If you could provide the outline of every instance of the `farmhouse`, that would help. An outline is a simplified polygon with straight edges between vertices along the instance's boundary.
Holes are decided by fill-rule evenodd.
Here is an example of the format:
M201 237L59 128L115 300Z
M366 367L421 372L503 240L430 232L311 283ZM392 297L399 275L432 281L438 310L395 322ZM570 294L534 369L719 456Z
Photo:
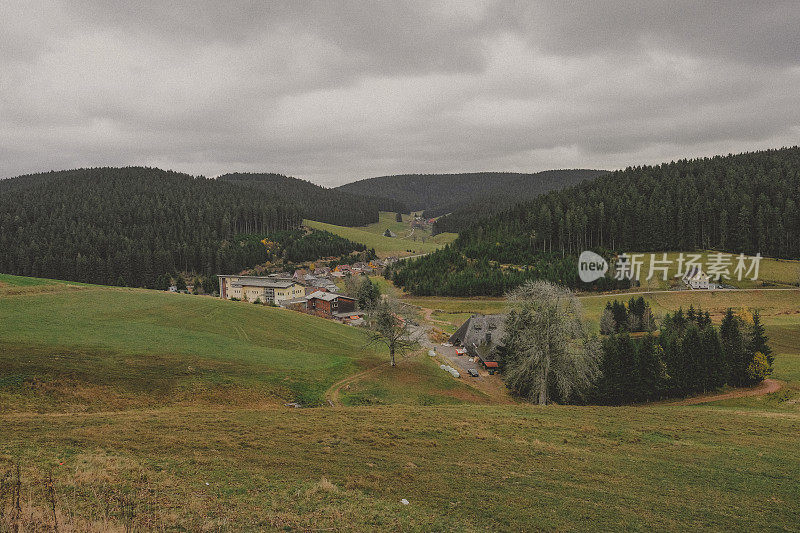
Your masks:
M501 340L504 334L504 327L505 315L499 314L488 315L476 314L469 319L450 337L449 342L455 346L464 348L469 356L478 358L483 365L487 367L497 368L496 357L498 348L501 344Z
M684 283L691 289L710 289L710 277L701 271L700 267L694 266L687 270L687 271L683 278Z
M303 286L290 280L281 280L274 277L227 275L219 275L220 289L219 293L222 298L229 299L236 299L253 302L258 300L264 303L278 304L282 301L303 296L306 292Z

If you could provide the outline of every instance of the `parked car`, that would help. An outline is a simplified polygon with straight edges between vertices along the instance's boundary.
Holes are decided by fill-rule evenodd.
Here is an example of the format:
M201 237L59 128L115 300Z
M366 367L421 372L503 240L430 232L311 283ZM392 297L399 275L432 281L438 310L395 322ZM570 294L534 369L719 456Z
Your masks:
M479 375L476 369L469 369L468 372L470 376L474 377L478 377Z

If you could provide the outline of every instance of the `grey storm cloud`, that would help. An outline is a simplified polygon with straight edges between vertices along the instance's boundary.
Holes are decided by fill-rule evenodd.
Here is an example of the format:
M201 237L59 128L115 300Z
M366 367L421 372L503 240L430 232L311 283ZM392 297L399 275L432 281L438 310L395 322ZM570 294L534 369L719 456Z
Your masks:
M0 178L44 170L106 165L148 165L210 176L232 171L275 171L330 185L388 173L494 170L535 171L553 168L607 168L798 144L800 120L800 2L398 2L156 2L126 1L6 2L0 8Z

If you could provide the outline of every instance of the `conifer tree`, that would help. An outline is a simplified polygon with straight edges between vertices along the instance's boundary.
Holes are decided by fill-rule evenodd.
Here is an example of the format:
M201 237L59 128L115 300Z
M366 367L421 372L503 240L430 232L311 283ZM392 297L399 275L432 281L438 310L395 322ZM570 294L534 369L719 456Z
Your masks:
M768 338L766 334L765 328L760 318L760 312L757 310L753 312L753 324L751 328L752 334L750 350L755 353L756 352L762 353L765 357L771 371L774 361L774 354L768 344Z

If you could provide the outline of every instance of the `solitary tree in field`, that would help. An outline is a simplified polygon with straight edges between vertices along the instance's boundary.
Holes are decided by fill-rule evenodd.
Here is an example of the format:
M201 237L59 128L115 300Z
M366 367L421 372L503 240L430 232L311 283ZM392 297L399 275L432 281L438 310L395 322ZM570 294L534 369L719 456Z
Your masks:
M601 349L599 341L589 334L583 320L580 303L568 289L542 281L529 281L508 295L512 310L507 317L505 327L506 334L502 354L504 365L504 378L507 386L521 396L544 405L551 401L566 401L572 396L579 396L598 378Z
M396 299L385 297L377 300L372 304L365 315L365 319L370 331L370 344L378 344L385 345L389 350L391 361L391 366L396 366L395 355L404 353L413 345L409 324L409 315L405 307Z

